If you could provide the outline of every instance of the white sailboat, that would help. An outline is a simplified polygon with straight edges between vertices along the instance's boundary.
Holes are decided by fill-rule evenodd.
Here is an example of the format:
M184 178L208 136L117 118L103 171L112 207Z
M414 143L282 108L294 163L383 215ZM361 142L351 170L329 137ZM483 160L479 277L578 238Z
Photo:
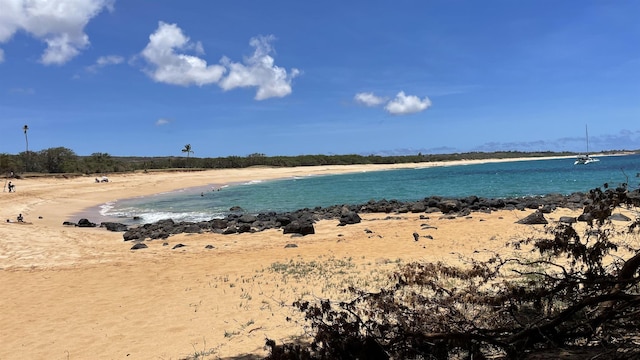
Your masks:
M599 160L598 158L595 158L589 155L589 142L588 129L585 125L586 141L587 146L586 150L587 150L586 154L582 155L578 155L574 163L574 165L584 165L596 162L600 161Z

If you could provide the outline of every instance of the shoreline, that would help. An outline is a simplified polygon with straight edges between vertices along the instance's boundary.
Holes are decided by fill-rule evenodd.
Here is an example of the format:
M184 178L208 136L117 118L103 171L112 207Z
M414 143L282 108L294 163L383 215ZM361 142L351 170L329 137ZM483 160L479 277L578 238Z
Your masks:
M0 282L5 290L0 305L5 310L0 315L0 359L101 358L147 359L151 358L182 359L201 353L212 354L205 360L250 355L265 356L264 341L267 337L281 342L302 332L301 323L285 321L287 317L303 321L287 304L302 296L339 297L345 285L374 286L398 265L412 261L460 262L460 257L473 257L478 250L506 252L505 242L543 232L542 225L520 225L515 223L533 211L500 211L453 218L433 214L362 214L362 223L338 227L338 220L322 220L315 224L315 234L295 238L273 228L262 232L227 235L208 233L174 235L165 240L144 241L148 249L130 250L131 244L123 241L122 233L96 228L65 227L61 224L74 214L110 201L198 186L305 176L443 165L442 163L411 164L232 169L177 173L139 173L109 175L110 183L95 183L93 176L69 179L45 178L15 180L16 192L0 195ZM576 214L568 209L558 209L546 217L551 221ZM297 278L293 274L310 269L321 272ZM13 223L18 213L22 213L29 225ZM460 161L448 165L480 163Z
M277 176L272 178L248 179L234 182L199 184L194 186L174 188L163 192L116 199L114 202L139 198L149 198L157 195L170 194L176 194L180 192L197 193L210 191L212 188L217 189L224 187L237 186L254 182L275 181L280 181L297 178L304 178L318 176L330 176L354 173L363 173L389 171L404 169L421 169L437 167L462 166L492 163L503 163L527 161L539 161L565 159L573 159L575 156L555 156L553 157L535 157L515 158L468 160L462 160L439 162L388 164L346 165L330 165L317 167L330 169L329 172L313 173L302 175L291 174L287 176ZM158 219L135 221L130 217L111 216L102 214L102 208L106 203L101 203L74 214L66 221L75 222L82 218L86 218L95 223L108 222L116 222L125 224L129 226L137 226L156 222ZM239 169L249 171L253 169L297 169L295 168L254 167L256 168ZM620 153L606 156L623 156L630 154ZM287 211L294 211L300 209L290 209ZM313 166L305 168L317 168ZM205 172L213 170L201 170ZM175 221L182 221L174 218ZM306 207L315 207L310 205Z
M552 157L531 157L507 159L456 160L452 161L413 163L390 164L339 165L316 166L285 168L263 167L256 167L259 169L273 169L320 168L326 168L317 173L311 173L303 175L298 175L292 174L288 176L261 178L262 179L250 178L235 182L201 184L185 187L179 187L160 192L142 195L120 198L113 200L116 201L148 197L162 194L175 193L182 191L192 191L209 189L209 187L218 188L241 185L256 181L277 181L291 179L298 177L325 176L339 175L353 173L384 171L390 171L404 169L420 169L436 167L461 166L479 164L513 162L543 160L565 159L574 158L573 156L556 156ZM66 221L74 222L81 218L87 218L93 222L99 223L105 221L118 222L122 222L123 218L103 215L100 208L107 203L100 203L72 214ZM213 171L217 170L202 170L202 172ZM619 156L627 154L617 154L611 156ZM239 170L248 170L256 168L247 168ZM144 224L149 222L143 222L138 225ZM220 169L221 172L228 169ZM164 173L158 170L156 173ZM93 221L94 218L100 221Z

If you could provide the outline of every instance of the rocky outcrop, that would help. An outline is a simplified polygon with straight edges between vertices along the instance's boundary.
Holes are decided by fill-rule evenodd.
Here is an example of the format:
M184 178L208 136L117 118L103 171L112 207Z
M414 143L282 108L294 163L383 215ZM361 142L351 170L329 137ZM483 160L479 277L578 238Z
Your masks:
M105 228L109 231L118 232L124 232L128 230L128 226L124 224L120 223L112 222L102 222L99 226Z
M405 213L420 213L429 214L438 212L450 217L468 216L473 212L488 212L500 210L526 210L535 209L534 213L521 220L530 223L545 223L544 215L553 211L557 208L581 209L591 203L585 193L576 193L568 195L552 194L544 196L496 199L472 196L456 199L433 196L420 200L404 202L396 200L371 200L364 204L338 205L323 208L303 209L291 212L281 213L272 212L256 214L244 213L241 208L235 208L223 218L197 222L176 222L170 219L164 220L153 223L127 227L116 223L103 223L102 226L112 231L123 231L123 240L128 241L139 241L162 239L181 233L214 233L230 235L251 232L258 232L270 229L282 229L283 233L303 236L315 233L314 225L317 220L337 219L340 227L361 222L359 214L372 213L400 214ZM75 226L96 226L85 218ZM579 216L577 221L587 221L588 214ZM640 195L632 192L626 196L635 196L640 200Z

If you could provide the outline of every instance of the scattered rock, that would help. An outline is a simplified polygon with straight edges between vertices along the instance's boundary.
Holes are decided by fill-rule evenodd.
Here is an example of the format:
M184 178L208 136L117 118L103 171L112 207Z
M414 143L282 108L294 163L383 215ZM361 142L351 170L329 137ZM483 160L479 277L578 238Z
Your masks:
M120 223L110 222L102 222L99 227L103 227L105 228L109 231L116 232L124 232L128 230L128 226L124 224Z
M142 243L135 243L131 248L131 250L145 249L149 247L146 244Z
M520 224L531 225L542 224L548 224L548 222L541 211L538 210L533 213L515 223Z
M96 224L91 222L87 219L85 218L83 218L79 220L77 224L78 227L95 227L98 225Z
M120 230L124 232L123 237L125 241L135 240L142 241L149 239L165 239L173 235L184 233L197 233L236 234L246 232L257 232L269 229L282 230L283 234L309 235L315 233L314 224L317 220L339 219L339 226L361 223L360 213L380 213L389 214L383 219L388 220L404 219L399 214L424 210L424 214L420 214L420 219L430 219L427 214L439 212L443 214L441 219L456 219L462 216L468 217L473 212L489 212L497 210L515 210L538 209L534 219L520 220L529 223L548 223L541 214L550 212L559 207L571 209L582 209L589 199L586 193L575 193L570 195L553 195L500 199L490 199L473 196L455 199L432 196L418 201L404 202L396 200L371 200L365 204L337 205L324 208L303 209L291 212L279 213L271 212L260 214L248 214L241 207L233 206L225 218L198 222L175 222L169 219ZM578 221L589 221L587 214L578 218ZM93 224L85 219L84 227ZM64 225L81 226L71 223L65 223ZM423 229L433 228L425 224ZM135 220L142 220L141 217L134 217ZM372 234L368 228L367 233ZM638 197L640 203L640 191Z
M559 218L559 222L567 224L572 224L577 222L577 219L574 217L566 216L562 216Z
M631 218L630 218L625 215L620 213L615 213L617 214L611 214L613 215L609 216L609 220L616 221L624 221L626 222L631 221Z
M177 249L183 247L187 246L186 245L179 243L175 245L171 248L173 249Z
M594 219L593 215L590 213L584 213L580 215L579 215L577 219L577 221L583 222L592 223Z
M297 248L298 246L297 244L289 243L290 244L286 244L284 248Z
M359 215L354 211L352 211L347 208L343 208L339 220L339 225L337 226L343 226L351 224L356 224L361 222L361 219Z
M283 234L296 233L296 234L305 235L314 234L315 230L313 224L309 221L292 221L291 223L285 226L283 230Z

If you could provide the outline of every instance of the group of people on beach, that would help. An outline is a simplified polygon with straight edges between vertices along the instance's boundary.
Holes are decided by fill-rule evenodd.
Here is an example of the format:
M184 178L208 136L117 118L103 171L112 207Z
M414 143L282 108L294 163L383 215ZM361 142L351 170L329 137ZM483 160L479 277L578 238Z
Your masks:
M24 218L22 214L20 213L17 217L17 222L22 223L24 223ZM11 222L10 219L7 219L6 222L9 223Z

